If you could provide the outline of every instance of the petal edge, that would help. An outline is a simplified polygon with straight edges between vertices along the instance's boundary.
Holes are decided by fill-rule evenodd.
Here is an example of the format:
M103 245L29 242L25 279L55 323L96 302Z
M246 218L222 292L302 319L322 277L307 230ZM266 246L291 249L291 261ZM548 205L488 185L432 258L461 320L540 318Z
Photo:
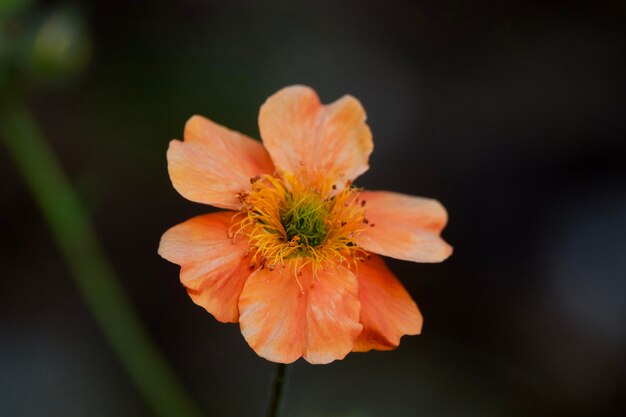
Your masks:
M370 259L360 264L357 278L359 282L359 296L361 303L360 319L363 326L363 331L356 340L353 351L362 352L373 350L389 350L394 349L399 345L401 337L405 335L418 335L421 331L423 319L417 306L402 284L387 267L381 257L376 255L371 255Z
M261 143L244 135L221 126L197 114L189 119L185 127L185 141L172 140L167 151L168 169L173 186L182 196L192 201L217 207L236 210L241 206L236 194L250 188L250 178L265 173L272 173L274 169L269 155Z
M247 242L241 238L234 242L227 236L233 212L220 212L198 216L172 227L164 233L161 239L158 252L162 257L181 266L180 277L181 282L194 302L205 309L220 322L237 322L239 317L238 300L246 280L250 274L247 262L243 256L247 250Z
M281 89L270 97L261 107L259 115L259 127L263 141L278 169L300 175L300 173L314 181L317 176L331 174L339 181L338 186L343 186L342 181L353 180L369 169L368 160L373 148L371 131L366 123L366 115L360 102L354 97L347 95L328 105L322 105L316 92L309 87L297 85Z
M368 251L386 256L409 261L425 263L441 262L451 255L453 248L441 238L440 234L447 222L447 213L445 209L437 200L385 191L362 191L361 198L367 202L365 214L370 225L356 239L358 244Z
M302 276L296 280L291 268L283 269L271 271L264 269L255 271L247 281L239 300L241 331L247 342L258 355L273 362L290 363L301 357L313 364L326 364L338 359L342 359L352 350L354 341L362 329L359 320L358 284L353 273L344 268L339 268L333 273L321 272L315 280L309 268L304 268Z

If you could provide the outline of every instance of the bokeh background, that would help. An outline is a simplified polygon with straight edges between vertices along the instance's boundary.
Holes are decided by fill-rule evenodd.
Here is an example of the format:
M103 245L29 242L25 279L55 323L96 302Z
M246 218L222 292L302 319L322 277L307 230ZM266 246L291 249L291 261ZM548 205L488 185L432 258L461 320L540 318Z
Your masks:
M211 209L185 200L170 186L164 156L170 139L181 138L185 121L195 113L258 138L257 115L260 104L280 87L296 83L311 85L326 103L348 93L362 100L376 142L370 170L356 182L361 186L439 198L447 208L451 219L444 235L456 251L444 264L425 265L388 261L424 312L425 324L422 336L404 338L397 351L353 354L328 366L312 366L301 360L291 367L285 405L285 416L618 416L626 413L626 2L574 1L331 1L110 1L81 2L25 2L19 20L33 29L67 5L86 32L80 32L80 57L68 67L84 68L67 77L44 76L29 85L26 101L87 208L104 247L136 309L159 348L207 416L263 416L275 366L254 355L235 325L222 325L190 301L178 280L178 268L156 255L159 238L168 227ZM0 146L0 271L0 416L148 416L153 415L119 363L82 300L48 228L6 149Z

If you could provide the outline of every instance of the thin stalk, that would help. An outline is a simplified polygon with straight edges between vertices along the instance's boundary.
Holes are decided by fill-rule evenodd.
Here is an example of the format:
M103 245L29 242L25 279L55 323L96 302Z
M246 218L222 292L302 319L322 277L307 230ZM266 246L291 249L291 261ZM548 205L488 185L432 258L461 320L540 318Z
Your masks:
M11 155L49 226L85 303L95 319L112 349L147 403L156 415L163 417L198 417L202 415L199 409L184 390L174 374L157 349L137 316L112 267L102 250L93 227L76 193L70 184L53 153L28 110L17 100L5 100L0 106L0 132Z
M274 382L270 401L267 412L267 417L279 417L281 412L281 408L284 391L286 375L287 365L285 364L279 363L276 369Z

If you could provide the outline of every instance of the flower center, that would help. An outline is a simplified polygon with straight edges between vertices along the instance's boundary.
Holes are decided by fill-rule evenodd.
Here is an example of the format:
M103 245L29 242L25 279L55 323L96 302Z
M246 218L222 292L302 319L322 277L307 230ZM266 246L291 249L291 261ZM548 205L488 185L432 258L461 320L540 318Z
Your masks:
M348 268L365 253L355 242L355 238L366 226L367 221L364 216L364 202L359 200L360 190L348 184L340 192L330 180L321 180L314 183L304 183L294 176L275 177L267 175L251 179L252 191L248 193L242 191L239 195L242 205L232 229L232 236L235 240L239 234L245 235L249 241L250 267L253 269L266 267L271 270L277 267L284 267L287 260L298 259L297 265L311 264L314 272L333 265L346 263Z
M328 232L329 226L326 222L331 213L331 201L323 201L321 194L314 192L306 193L300 196L295 196L292 192L288 192L285 197L284 205L280 210L280 217L285 233L287 241L303 242L307 247L316 247L322 244Z

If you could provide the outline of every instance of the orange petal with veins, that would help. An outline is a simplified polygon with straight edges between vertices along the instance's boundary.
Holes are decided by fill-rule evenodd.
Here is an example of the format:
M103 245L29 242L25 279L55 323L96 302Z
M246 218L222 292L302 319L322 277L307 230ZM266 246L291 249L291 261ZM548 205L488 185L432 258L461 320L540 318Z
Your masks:
M424 263L440 262L446 259L452 252L452 248L440 237L440 233L447 223L447 213L444 207L436 200L383 191L362 191L360 198L365 200L365 214L368 224L364 231L356 237L356 243L368 251L399 259Z
M241 331L246 340L259 356L275 362L290 363L301 357L313 364L326 364L338 359L343 359L352 349L355 338L360 334L362 327L359 321L358 285L354 273L342 267L318 272L317 280L313 276L310 268L303 268L303 274L297 279L292 267L270 271L266 269L256 270L249 278L241 294L239 302Z
M364 329L355 342L354 351L362 352L372 350L391 350L398 346L403 335L415 335L420 333L423 321L422 316L416 304L400 282L387 267L380 256L372 255L369 259L358 265L359 298L361 302L360 320Z
M322 105L319 98L313 89L303 86L290 86L282 89L267 99L260 109L259 118L259 126L262 139L276 167L281 170L297 174L304 168L306 176L312 181L321 176L334 176L338 180L352 180L369 169L368 160L373 148L372 136L369 128L365 122L366 114L359 101L351 96L347 95L328 105Z
M238 238L233 244L233 239L229 238L228 232L234 212L220 212L195 217L171 228L162 236L158 252L162 257L181 266L180 279L194 302L203 307L217 319L222 322L237 322L239 317L238 300L244 284L250 273L248 259L243 259L248 247L246 239Z
M174 187L182 196L192 201L228 209L240 209L241 203L237 196L241 191L251 189L250 178L267 173L272 173L274 169L269 155L261 143L237 132L228 129L200 116L192 116L186 124L184 133L185 141L171 140L167 154L169 174Z

